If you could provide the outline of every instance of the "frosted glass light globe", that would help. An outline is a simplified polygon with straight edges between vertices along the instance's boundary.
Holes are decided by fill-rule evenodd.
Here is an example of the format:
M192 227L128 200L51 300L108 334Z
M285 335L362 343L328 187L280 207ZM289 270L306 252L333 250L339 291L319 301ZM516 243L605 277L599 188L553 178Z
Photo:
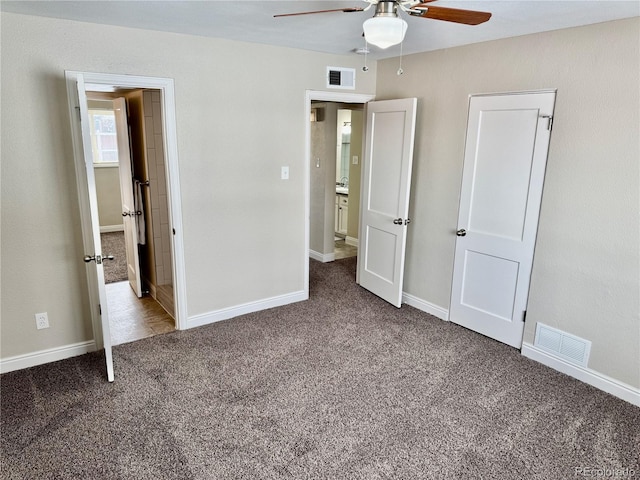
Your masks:
M399 44L403 41L407 28L407 22L401 18L397 17L390 17L378 16L366 20L363 25L364 32L367 43L372 44L380 48L385 49L393 45Z

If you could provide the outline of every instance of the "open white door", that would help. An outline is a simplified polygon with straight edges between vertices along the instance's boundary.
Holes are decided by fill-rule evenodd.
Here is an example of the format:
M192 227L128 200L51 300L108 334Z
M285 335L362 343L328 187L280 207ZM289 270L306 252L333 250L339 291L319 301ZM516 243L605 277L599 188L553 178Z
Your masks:
M102 336L102 343L105 353L107 377L111 383L114 379L114 374L108 312L103 265L104 258L101 251L100 229L98 219L98 207L93 160L93 154L90 139L89 117L84 79L82 74L77 75L77 89L81 134L82 147L84 156L91 222L92 244L85 240L85 248L93 250L85 254L84 261L88 263L87 267L97 276L98 295L99 299Z
M450 320L480 333L517 348L521 348L530 279L555 100L555 91L537 93L473 96L470 100L454 266L450 312Z
M358 254L358 277L360 285L397 307L401 307L407 229L409 224L408 211L417 106L417 98L370 102L367 106L367 119L361 204L360 248Z
M143 212L136 209L132 169L126 108L126 102L124 97L113 99L113 105L115 113L119 166L120 185L125 242L126 249L128 280L131 287L138 298L142 298L141 278L139 261L137 224L139 215L143 215Z

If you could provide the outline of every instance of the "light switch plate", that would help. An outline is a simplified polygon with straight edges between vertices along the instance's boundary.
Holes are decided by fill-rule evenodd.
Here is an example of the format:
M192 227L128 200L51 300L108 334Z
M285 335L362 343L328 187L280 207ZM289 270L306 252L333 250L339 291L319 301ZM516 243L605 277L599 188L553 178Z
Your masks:
M282 166L281 169L281 179L284 180L288 180L289 178L289 167L287 166Z

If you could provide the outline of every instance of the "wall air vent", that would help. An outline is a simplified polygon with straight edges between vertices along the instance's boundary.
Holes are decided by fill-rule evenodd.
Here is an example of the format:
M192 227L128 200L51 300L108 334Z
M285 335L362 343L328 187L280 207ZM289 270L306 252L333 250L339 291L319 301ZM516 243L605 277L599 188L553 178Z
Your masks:
M534 346L574 364L587 367L588 360L591 346L591 342L543 324L537 322Z
M350 89L355 89L355 69L351 68L335 67L327 67L327 88Z

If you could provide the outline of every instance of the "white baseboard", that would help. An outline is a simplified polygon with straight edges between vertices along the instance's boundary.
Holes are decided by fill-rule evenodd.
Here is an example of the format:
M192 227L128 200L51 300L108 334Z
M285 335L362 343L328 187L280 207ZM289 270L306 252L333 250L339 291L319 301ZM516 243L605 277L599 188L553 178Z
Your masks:
M308 299L308 294L302 291L292 293L244 304L190 317L187 319L187 329L201 326L236 317L245 314L306 300Z
M335 260L335 253L333 252L326 254L322 254L318 252L311 250L309 250L309 257L313 259L324 263L331 262Z
M545 365L595 387L630 403L640 407L640 389L628 385L591 369L572 364L529 343L523 343L521 351L522 355Z
M402 303L412 306L418 309L437 317L444 321L448 321L448 317L449 313L448 309L441 307L421 299L405 292L403 292L402 299Z
M82 342L68 345L34 352L27 354L0 359L0 373L5 373L65 359L91 352L96 350L95 340Z
M359 239L354 237L346 236L345 241L345 243L352 246L359 247Z
M124 231L124 226L125 225L122 224L118 225L114 225L100 226L100 233L108 233L115 232Z

